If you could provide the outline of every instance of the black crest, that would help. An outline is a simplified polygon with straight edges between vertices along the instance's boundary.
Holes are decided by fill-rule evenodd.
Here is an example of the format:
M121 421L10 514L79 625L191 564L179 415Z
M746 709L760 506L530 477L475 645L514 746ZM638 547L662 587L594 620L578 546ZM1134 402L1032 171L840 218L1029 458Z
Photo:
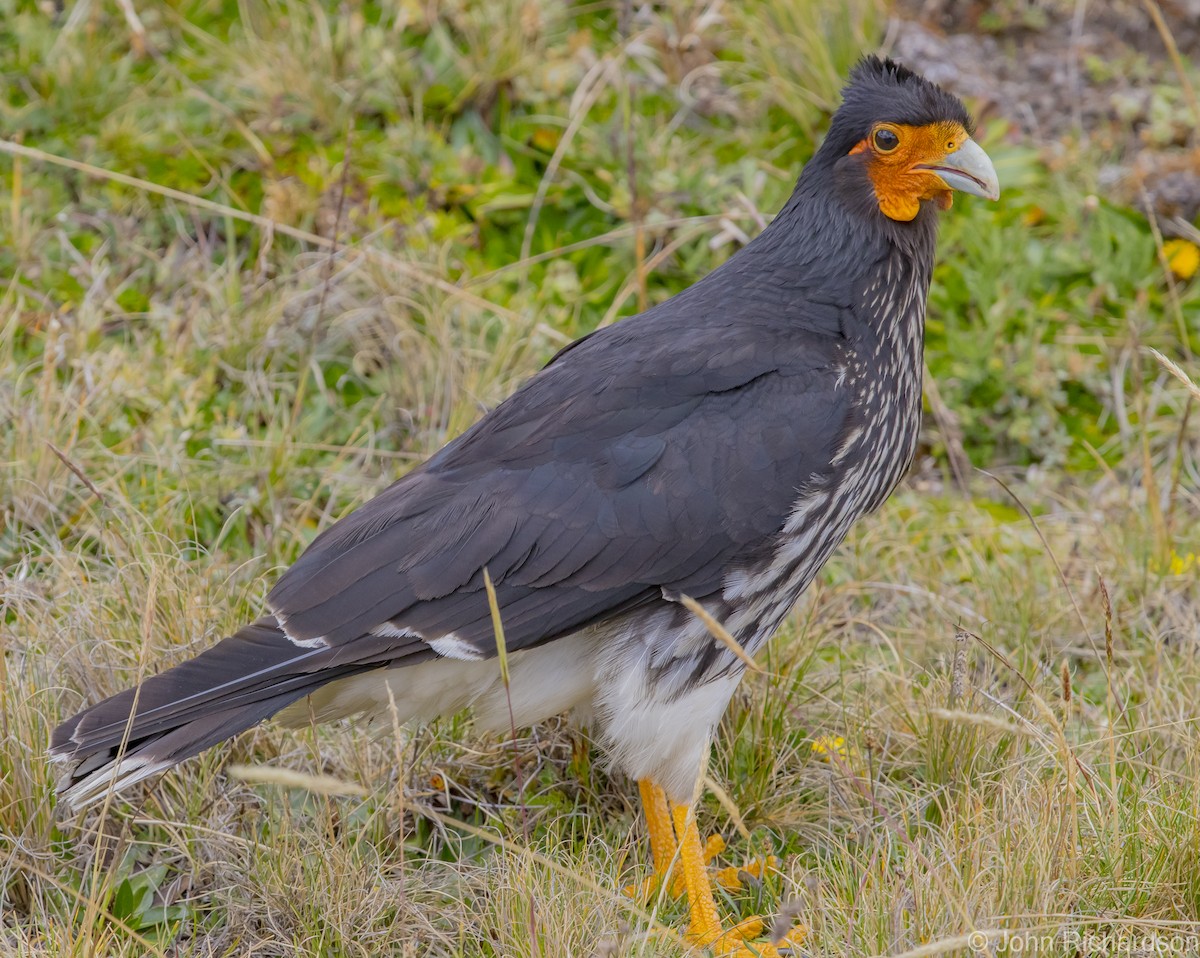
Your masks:
M968 111L958 98L893 60L872 55L863 58L855 67L843 92L843 102L833 118L826 141L832 150L841 155L867 136L873 124L883 122L920 126L938 122L952 121L960 123L970 135L975 125Z

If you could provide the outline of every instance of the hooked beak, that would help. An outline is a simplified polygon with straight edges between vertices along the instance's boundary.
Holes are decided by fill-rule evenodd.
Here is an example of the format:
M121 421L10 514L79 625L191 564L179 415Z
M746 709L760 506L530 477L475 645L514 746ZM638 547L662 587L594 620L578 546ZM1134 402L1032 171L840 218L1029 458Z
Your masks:
M971 139L966 139L956 151L948 155L936 164L924 165L920 167L935 172L951 189L997 201L1000 194L999 182L994 166L985 151Z

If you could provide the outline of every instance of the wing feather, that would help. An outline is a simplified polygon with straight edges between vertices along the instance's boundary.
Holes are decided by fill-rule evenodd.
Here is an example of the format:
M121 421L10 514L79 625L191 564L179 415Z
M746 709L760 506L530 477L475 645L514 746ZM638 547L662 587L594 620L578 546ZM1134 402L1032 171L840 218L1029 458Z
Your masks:
M272 591L268 602L294 640L354 645L381 625L410 630L428 641L450 634L488 656L496 652L481 571L486 567L494 580L510 650L525 648L555 638L630 605L655 600L665 589L703 596L718 588L731 559L745 555L781 529L801 488L826 472L846 428L848 404L836 385L843 340L778 324L759 326L751 337L733 325L690 330L685 341L667 321L659 334L646 326L654 311L593 335L413 473L318 537ZM625 347L636 336L638 356Z

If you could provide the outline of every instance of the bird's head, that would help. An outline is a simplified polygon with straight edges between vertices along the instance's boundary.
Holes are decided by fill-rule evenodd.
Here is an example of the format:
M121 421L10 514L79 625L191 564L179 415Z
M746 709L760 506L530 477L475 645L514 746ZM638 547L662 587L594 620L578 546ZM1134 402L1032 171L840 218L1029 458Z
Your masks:
M926 202L943 209L951 207L954 190L996 200L1000 194L996 172L987 154L971 137L974 124L964 105L955 97L896 62L872 56L860 61L843 92L843 102L831 122L830 131L818 155L834 166L842 180L877 205L879 212L892 221L909 222L916 218Z

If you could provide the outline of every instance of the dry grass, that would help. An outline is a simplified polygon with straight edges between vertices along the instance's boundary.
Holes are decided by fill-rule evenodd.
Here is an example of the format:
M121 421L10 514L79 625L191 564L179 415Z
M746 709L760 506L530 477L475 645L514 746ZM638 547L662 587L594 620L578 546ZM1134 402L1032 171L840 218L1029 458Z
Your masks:
M0 955L675 956L687 951L670 933L685 917L678 902L631 903L618 889L645 874L647 856L631 784L614 776L565 723L520 733L518 777L508 741L479 737L462 717L421 730L339 727L292 734L266 725L189 763L101 814L63 817L43 751L51 728L81 705L205 646L255 614L276 574L317 531L458 432L624 294L626 314L646 271L656 300L707 268L788 189L790 159L808 143L780 139L781 110L801 129L824 103L856 37L875 30L869 3L825 29L838 37L830 63L722 67L716 51L781 53L773 25L796 12L780 3L734 12L680 3L629 23L601 50L602 22L565 18L549 5L509 4L503 17L396 2L372 19L299 2L242 6L237 16L204 20L192 7L140 10L152 51L147 61L129 55L119 12L81 3L58 35L27 10L11 21L43 59L23 66L44 110L98 115L94 165L156 180L177 175L180 190L326 236L325 248L27 160L8 164L2 222L12 273L0 294L0 896ZM1200 935L1200 644L1198 452L1188 390L1141 351L1147 341L1178 355L1178 317L1153 256L1084 303L1073 273L1063 273L1065 347L1038 333L1013 341L1044 367L1071 353L1108 383L1104 440L1087 471L990 466L1019 499L981 473L954 491L931 458L881 512L860 524L734 700L710 768L750 835L713 793L702 800L701 825L725 833L732 862L773 847L784 872L722 903L730 914L788 912L812 926L807 951L824 955L1018 953L1021 935L1045 936L1038 953L1072 956L1081 937ZM1022 209L1066 216L1075 200L1030 159L1003 148L1023 183L1007 212L963 205L949 225L934 319L944 330L955 309L984 321L1046 301L1023 261L1001 276L995 252L1030 235ZM446 176L492 142L477 128L447 160L424 110L463 115L541 89L547 144L588 108L544 197L531 259L511 271L536 189L515 198L488 184L496 162L384 209L398 178ZM640 67L587 105L568 98L584 67L563 51L588 45ZM1063 226L1062 255L1087 260L1108 240L1082 219ZM618 109L632 89L679 112L633 123ZM625 159L595 160L631 127L640 190L629 189ZM132 78L140 61L170 99L158 118ZM491 195L475 220L456 214L452 194L469 186ZM39 143L50 152L91 149L45 121ZM1112 300L1133 302L1124 328L1086 324ZM325 778L313 789L263 781L262 766ZM752 157L713 171L696 144ZM634 251L642 223L654 250L677 244L649 268ZM447 91L413 85L431 63L445 72ZM1083 450L1067 421L1035 424ZM429 45L418 51L396 40L416 22ZM280 144L300 110L303 146ZM1172 300L1194 326L1195 291ZM721 120L730 102L752 117L739 126ZM395 109L372 140L365 117ZM985 273L994 292L986 309L974 291ZM743 42L732 31L757 11Z

